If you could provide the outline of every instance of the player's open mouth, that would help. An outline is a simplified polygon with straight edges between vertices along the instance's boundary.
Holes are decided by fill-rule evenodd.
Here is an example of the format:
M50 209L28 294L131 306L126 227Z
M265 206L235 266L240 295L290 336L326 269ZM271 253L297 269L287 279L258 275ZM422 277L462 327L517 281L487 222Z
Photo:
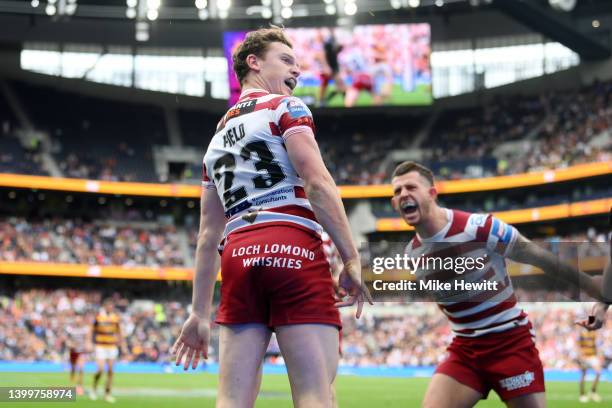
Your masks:
M297 80L294 78L289 78L284 81L285 85L286 85L292 90L296 87L297 83Z
M405 214L412 214L416 212L418 208L418 206L416 202L412 201L404 201L401 205L401 211Z

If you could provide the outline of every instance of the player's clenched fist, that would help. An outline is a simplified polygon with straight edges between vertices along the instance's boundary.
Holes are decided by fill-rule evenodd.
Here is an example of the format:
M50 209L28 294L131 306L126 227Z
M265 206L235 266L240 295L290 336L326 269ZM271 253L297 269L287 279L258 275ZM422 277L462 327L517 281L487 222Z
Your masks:
M208 346L210 335L210 320L202 318L192 313L185 323L178 338L172 348L172 355L176 356L176 366L180 365L184 355L185 359L183 366L184 370L187 370L191 364L192 369L196 369L200 359L200 354L204 359L208 359Z

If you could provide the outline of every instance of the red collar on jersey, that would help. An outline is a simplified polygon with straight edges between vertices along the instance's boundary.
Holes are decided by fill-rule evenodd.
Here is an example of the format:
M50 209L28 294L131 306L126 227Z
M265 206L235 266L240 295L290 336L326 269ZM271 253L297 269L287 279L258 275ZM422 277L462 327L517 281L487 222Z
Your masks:
M255 98L270 94L269 93L269 92L262 89L255 88L251 88L243 91L240 96L238 101L242 101L243 99L250 98Z

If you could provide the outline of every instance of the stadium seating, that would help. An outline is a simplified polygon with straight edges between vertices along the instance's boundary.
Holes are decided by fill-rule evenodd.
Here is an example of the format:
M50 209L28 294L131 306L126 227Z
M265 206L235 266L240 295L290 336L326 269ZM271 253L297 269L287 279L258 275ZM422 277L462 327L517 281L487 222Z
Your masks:
M536 96L510 96L498 97L484 107L446 111L439 116L421 147L432 153L422 159L442 180L473 177L470 167L481 166L481 175L490 176L566 166L578 163L610 160L609 146L594 147L587 144L596 136L612 127L612 110L610 100L612 93L612 82L598 82L571 92L552 92ZM161 108L145 105L118 103L19 82L11 82L38 128L48 132L52 138L54 155L63 173L68 177L110 180L158 182L159 178L153 166L152 146L169 144L165 121ZM381 165L393 150L410 148L415 133L424 122L425 116L411 117L405 131L395 131L397 119L378 116L376 120L360 121L321 114L316 119L318 140L324 160L338 184L378 184L388 181L389 168ZM178 118L184 144L204 151L216 126L218 115L203 112L178 110ZM3 136L0 140L3 152L0 161L2 171L21 173L40 173L37 156L20 149L13 139ZM503 156L493 157L493 148L506 141L525 141L526 153L517 160L508 160ZM198 180L202 171L198 164L185 169L185 180ZM10 116L9 108L0 99L0 107ZM5 122L14 123L9 117Z

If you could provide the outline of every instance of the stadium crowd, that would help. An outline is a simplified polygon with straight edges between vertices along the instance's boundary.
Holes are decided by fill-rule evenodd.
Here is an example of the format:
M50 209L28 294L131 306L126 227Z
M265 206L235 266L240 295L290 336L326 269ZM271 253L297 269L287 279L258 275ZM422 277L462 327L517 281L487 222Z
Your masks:
M181 245L181 234L174 225L162 225L150 222L122 223L115 223L100 221L88 222L78 219L47 218L42 220L30 220L20 217L0 217L0 261L25 261L98 265L144 266L153 267L187 266L196 248L197 238L197 230L195 225L186 228L183 237L186 245ZM607 252L606 237L604 233L591 227L585 232L536 240L555 252L561 252L570 257L604 256ZM364 250L365 259L384 256L392 256L403 251L405 244L385 241L377 241L370 244L369 250Z
M496 98L484 107L444 111L434 124L421 146L427 152L421 160L433 168L439 179L451 179L500 175L562 167L585 162L612 160L610 143L592 144L593 138L612 128L612 81L595 83L577 90L548 92L537 96L505 96ZM148 106L124 106L98 100L16 83L16 87L33 113L36 124L51 135L53 154L62 172L69 177L120 181L179 181L176 177L160 180L153 167L152 146L169 144L161 111ZM389 169L394 165L386 159L393 150L409 150L415 132L425 120L421 115L411 118L410 131L394 132L392 125L396 120L391 117L356 125L350 116L340 121L336 118L321 116L316 118L319 141L324 160L338 184L379 184L387 181ZM213 115L200 112L179 112L178 116L185 144L203 151L216 122ZM12 144L10 149L0 155L0 170L19 173L41 173L39 154L31 152L18 152ZM513 150L525 152L518 159L502 154L493 155L493 151L501 142L516 141L520 146ZM73 108L50 115L46 105L42 108L37 100L53 100ZM182 180L196 182L200 172L188 166ZM10 143L8 133L0 136L0 146ZM67 114L74 108L81 115Z
M26 261L64 263L77 263L93 265L114 265L133 266L138 265L154 267L159 266L183 266L185 257L180 248L178 235L175 226L155 226L147 227L113 225L109 223L99 223L53 218L45 219L41 221L29 220L19 217L0 218L0 261Z
M67 327L71 325L76 314L84 316L86 321L92 324L96 313L100 310L102 297L100 292L70 289L54 290L32 289L16 293L14 297L0 296L0 345L0 360L18 361L64 361L69 345ZM150 300L129 300L116 294L113 297L115 307L121 318L121 326L129 351L127 355L122 355L121 359L129 361L169 361L169 349L173 340L178 334L187 312L186 305L178 302L154 302ZM92 351L91 345L86 345L88 351Z
M352 366L429 366L437 364L445 355L445 349L452 336L447 320L433 303L377 304L356 321L351 313L343 313L342 364ZM83 315L90 324L101 305L102 292L71 289L28 289L0 296L0 356L0 360L17 361L66 361L68 339L66 330L76 314ZM121 324L129 352L119 358L126 361L149 361L170 363L169 349L179 333L189 308L187 298L175 300L130 299L114 293L115 307L121 318ZM574 322L587 314L589 303L521 303L527 310L536 332L536 342L546 368L577 369L577 340L580 329ZM599 332L598 341L602 354L612 358L612 322L608 321L607 326ZM210 349L211 360L215 361L218 355L218 327L214 326ZM520 300L534 300L540 296L523 293ZM270 361L280 363L282 359L270 357Z

